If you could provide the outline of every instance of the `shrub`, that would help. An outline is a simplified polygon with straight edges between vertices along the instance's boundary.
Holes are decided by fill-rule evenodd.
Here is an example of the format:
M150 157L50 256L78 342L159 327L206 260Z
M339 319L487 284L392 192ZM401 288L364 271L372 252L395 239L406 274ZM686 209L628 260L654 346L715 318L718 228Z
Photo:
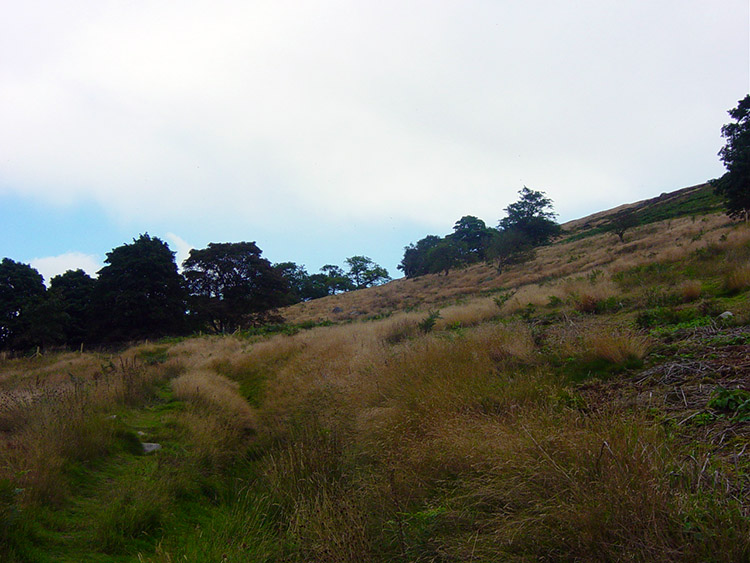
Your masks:
M428 333L432 331L438 319L441 318L439 309L435 311L430 311L427 317L422 320L418 324L419 329L424 333Z

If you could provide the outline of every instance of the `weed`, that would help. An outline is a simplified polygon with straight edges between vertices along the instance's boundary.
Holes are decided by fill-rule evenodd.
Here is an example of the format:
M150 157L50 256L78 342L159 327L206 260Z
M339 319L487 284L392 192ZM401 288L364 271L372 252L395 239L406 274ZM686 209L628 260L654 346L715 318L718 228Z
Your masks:
M731 418L733 422L746 422L750 421L750 391L742 389L728 389L719 387L713 393L706 407L725 414L731 414Z
M436 324L437 320L441 318L439 310L434 310L429 312L427 317L418 323L419 330L423 333L428 333L432 331Z
M498 308L503 308L504 305L516 294L516 290L509 290L500 293L493 298L494 302Z

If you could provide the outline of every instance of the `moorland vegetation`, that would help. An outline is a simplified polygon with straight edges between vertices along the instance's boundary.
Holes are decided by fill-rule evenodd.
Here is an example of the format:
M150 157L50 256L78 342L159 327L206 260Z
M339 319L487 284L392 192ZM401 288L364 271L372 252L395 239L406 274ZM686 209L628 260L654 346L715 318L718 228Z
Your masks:
M289 305L281 310L286 323L263 329L164 338L118 348L5 355L0 361L0 559L7 561L618 561L746 561L750 556L750 230L725 216L711 186L704 184L562 225L559 237L516 263L481 262ZM146 454L142 443L158 443L162 449ZM630 215L624 232L616 223L623 213Z

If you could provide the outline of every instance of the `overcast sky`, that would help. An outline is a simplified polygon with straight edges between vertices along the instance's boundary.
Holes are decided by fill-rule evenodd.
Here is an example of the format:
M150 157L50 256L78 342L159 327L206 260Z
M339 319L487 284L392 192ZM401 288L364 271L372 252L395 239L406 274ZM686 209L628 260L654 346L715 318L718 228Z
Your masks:
M562 221L705 181L724 173L716 152L724 145L719 131L729 111L750 89L750 10L747 0L673 0L313 1L26 0L5 3L0 20L0 255L34 265L47 277L80 266L94 275L108 251L146 232L164 239L182 260L190 247L203 248L210 242L256 241L269 260L305 263L310 273L355 254L369 255L396 276L404 246L429 234L447 235L461 215L477 215L493 227L523 186L548 193Z

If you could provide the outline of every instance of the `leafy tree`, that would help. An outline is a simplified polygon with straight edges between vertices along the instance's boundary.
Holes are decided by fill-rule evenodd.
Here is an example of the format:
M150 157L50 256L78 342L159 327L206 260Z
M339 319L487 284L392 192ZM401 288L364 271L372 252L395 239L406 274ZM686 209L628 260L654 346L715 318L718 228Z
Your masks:
M295 303L327 296L332 293L331 280L327 275L321 273L309 275L304 266L300 266L292 262L285 262L283 263L275 264L274 268L278 270L290 286L290 303ZM343 278L343 271L341 274Z
M46 291L42 277L37 270L26 264L17 262L5 257L0 264L0 348L18 348L23 346L32 320L40 304L44 300Z
M487 227L484 221L474 216L464 216L454 224L454 232L449 237L462 245L466 252L465 262L472 262L484 260L486 256L486 250L495 232Z
M307 278L302 295L304 301L320 298L332 294L333 291L330 278L321 272L316 274L312 274Z
M345 261L349 268L347 276L356 289L360 289L376 285L380 285L387 282L391 279L388 274L387 270L374 262L369 257L358 255L347 258Z
M463 244L447 238L445 238L426 252L426 262L429 273L438 273L442 272L446 275L453 269L463 266L465 263L466 250Z
M53 277L50 281L50 291L61 304L61 308L66 317L63 323L63 333L65 342L70 345L80 344L87 340L91 300L96 281L80 268L74 271L68 270L63 274Z
M320 272L327 277L328 294L335 294L356 289L353 283L341 267L335 265L327 264L322 267Z
M524 233L517 229L508 229L498 233L493 239L488 249L487 253L488 259L492 260L496 263L498 272L502 272L507 266L523 263L533 259L535 255L535 248L531 241Z
M505 210L507 216L500 221L498 228L502 231L515 230L523 234L530 242L534 246L545 244L560 233L560 227L555 221L556 215L552 209L552 200L546 197L544 192L530 190L525 186L519 193L520 197L517 202L509 205Z
M722 126L722 135L726 140L726 145L719 151L719 155L727 170L726 174L719 179L712 182L716 193L724 197L728 215L733 218L742 218L747 222L750 217L750 94L739 101L737 107L729 110L729 114L735 121Z
M274 318L273 310L288 303L289 295L289 285L279 270L272 267L269 261L261 257L262 252L254 242L210 243L206 249L192 251L183 264L184 274L191 297L190 304L191 311L199 320L221 333L262 324Z
M626 231L638 225L638 220L635 214L632 210L625 210L618 213L611 219L610 224L612 231L618 235L620 241L624 243L624 235Z
M43 297L39 297L32 300L23 314L20 318L20 328L14 342L14 347L20 349L30 349L36 347L42 348L63 343L65 339L64 329L69 317L64 311L62 304L55 294L48 291Z
M280 273L289 286L289 303L296 303L305 300L305 290L309 276L304 266L300 266L293 262L274 263L273 268Z
M125 244L107 253L106 264L99 272L92 294L91 309L92 338L96 341L122 342L137 339L154 338L184 331L185 309L185 293L182 279L177 270L173 253L165 242L147 234L143 234L131 244Z
M430 273L428 257L428 252L443 241L441 237L434 235L430 235L418 241L405 247L403 259L397 268L402 271L407 278L416 277Z

